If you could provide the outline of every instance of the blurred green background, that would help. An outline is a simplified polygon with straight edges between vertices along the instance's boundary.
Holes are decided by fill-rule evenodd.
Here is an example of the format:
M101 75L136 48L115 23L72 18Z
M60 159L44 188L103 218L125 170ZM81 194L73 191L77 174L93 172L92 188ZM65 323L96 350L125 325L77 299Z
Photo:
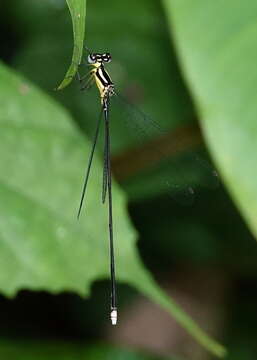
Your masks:
M199 126L199 116L193 102L192 89L187 85L180 61L171 36L165 8L160 0L147 0L123 2L116 0L106 2L88 0L85 41L90 50L111 52L113 61L108 68L118 90L126 99L165 129L165 135L157 131L137 110L113 101L111 113L114 176L127 200L130 219L138 234L137 248L143 263L160 285L208 332L225 344L228 349L228 359L255 359L257 355L257 305L256 271L257 249L255 240L246 226L222 182L222 176L217 176ZM90 297L85 299L72 292L72 285L62 289L49 285L49 290L58 294L47 293L48 283L44 286L29 286L21 277L17 296L11 300L3 296L0 300L0 356L4 359L160 359L212 359L211 355L187 335L168 314L145 298L126 283L126 275L122 275L124 282L118 284L120 315L119 327L111 328L107 319L109 284L103 271L88 278L89 282L98 277L98 281L93 282ZM61 92L53 91L62 79L69 65L73 47L71 18L65 1L61 0L12 0L2 4L0 27L0 52L2 61L21 74L70 112L76 132L91 139L99 112L99 104L95 88L89 93L80 92L76 81ZM89 195L89 202L93 203L94 211L89 211L80 219L98 227L98 238L106 228L98 225L97 214L101 205L100 194ZM83 180L84 168L76 169L76 161L73 167L78 175L76 194L73 204L64 202L69 210L70 217L75 216L80 188ZM7 142L14 160L20 150L11 139L6 138L1 149L3 154ZM98 266L96 253L91 253L92 264L85 265L84 271L95 272L89 267ZM137 159L136 149L145 156L136 169L131 166ZM101 169L99 165L92 175L94 181L101 181ZM61 172L49 180L58 186L62 183ZM36 122L40 112L46 111L40 107L29 115ZM42 169L48 170L47 158L41 157ZM31 227L36 227L40 219L30 218ZM20 238L14 234L12 244L15 249ZM39 174L37 189L45 185ZM7 91L0 83L0 98ZM4 241L4 224L2 224L0 241ZM56 117L48 120L55 126ZM100 139L98 151L100 155L102 143ZM32 186L24 179L24 186ZM27 261L31 254L28 246ZM8 176L15 176L16 172L10 172ZM88 157L84 152L84 164ZM6 170L10 160L6 160ZM44 233L40 239L44 241ZM100 242L94 250L101 246Z

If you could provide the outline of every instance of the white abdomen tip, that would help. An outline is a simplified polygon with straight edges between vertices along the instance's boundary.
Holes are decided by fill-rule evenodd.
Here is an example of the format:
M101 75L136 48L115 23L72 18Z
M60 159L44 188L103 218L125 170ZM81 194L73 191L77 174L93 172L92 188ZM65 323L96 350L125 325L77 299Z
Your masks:
M117 310L112 310L110 315L111 319L112 325L116 325L117 323Z

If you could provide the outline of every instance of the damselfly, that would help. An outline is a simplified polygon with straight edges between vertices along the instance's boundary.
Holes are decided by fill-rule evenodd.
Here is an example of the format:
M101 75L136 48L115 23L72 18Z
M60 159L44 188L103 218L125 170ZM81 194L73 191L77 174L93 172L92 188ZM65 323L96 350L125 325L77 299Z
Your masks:
M99 89L101 104L102 107L100 116L98 120L96 130L90 155L81 197L78 213L78 217L80 216L91 167L96 145L99 133L101 121L103 115L105 132L103 176L102 195L102 202L104 203L106 199L106 195L108 194L109 224L109 236L110 258L111 291L111 311L110 315L113 326L117 323L117 302L116 291L115 268L114 243L113 240L113 225L112 202L112 191L111 170L110 149L111 145L110 140L109 112L110 98L114 93L114 85L109 75L105 69L104 64L111 62L111 55L107 53L102 54L89 52L88 59L88 64L93 67L85 77L80 77L79 72L78 74L80 83L85 82L81 89L84 90L88 89L95 83Z
M111 313L110 313L112 324L117 324L117 303L116 292L115 269L114 243L113 234L112 194L111 163L110 154L111 156L110 127L109 115L110 107L110 97L122 99L115 89L110 76L105 68L105 64L112 60L110 53L98 53L92 52L87 49L89 53L87 62L91 69L86 75L81 77L78 71L78 77L81 84L81 90L88 90L92 85L96 84L100 94L101 108L100 116L97 122L95 133L86 171L78 213L78 218L81 212L88 182L92 162L100 130L100 126L103 118L105 131L104 142L104 158L103 171L102 194L102 202L104 203L108 194L109 226L110 267L111 285ZM137 118L135 128L132 124L132 133L138 133L142 137L151 138L154 133L163 140L167 133L156 123L139 110L124 102L124 106L131 112L135 112L132 117ZM170 146L165 146L165 151L159 150L150 151L152 159L165 159L170 151ZM202 163L201 167L211 174L211 178L216 179L218 174L202 159L195 157L195 160ZM176 181L173 183L166 179L165 182L168 188L172 186L177 188ZM139 160L142 153L140 148L132 158ZM193 194L193 188L187 187L188 194ZM142 120L148 124L142 127ZM176 172L173 171L173 176L176 176ZM131 127L132 121L129 121ZM212 183L216 183L215 179Z

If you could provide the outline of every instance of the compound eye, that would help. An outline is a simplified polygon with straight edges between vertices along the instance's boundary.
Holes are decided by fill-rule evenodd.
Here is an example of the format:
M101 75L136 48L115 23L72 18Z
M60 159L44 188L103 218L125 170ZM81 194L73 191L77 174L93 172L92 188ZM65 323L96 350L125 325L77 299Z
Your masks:
M103 55L103 61L107 63L111 62L112 59L110 53L107 53Z
M88 60L87 58L89 64L92 64L96 63L96 56L93 54L89 54L88 56Z

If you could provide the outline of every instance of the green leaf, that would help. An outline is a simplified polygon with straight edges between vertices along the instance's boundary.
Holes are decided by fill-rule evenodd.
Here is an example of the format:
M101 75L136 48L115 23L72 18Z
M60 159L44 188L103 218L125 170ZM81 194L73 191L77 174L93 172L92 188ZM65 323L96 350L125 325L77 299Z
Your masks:
M82 295L88 295L92 281L109 277L107 208L101 204L101 191L102 169L101 163L97 158L94 164L87 194L86 207L80 221L76 221L76 213L80 194L86 159L90 146L72 124L71 119L65 110L22 78L14 74L3 65L0 65L0 121L2 125L0 149L0 288L3 293L10 296L15 294L20 289L46 290L56 292L67 290L74 291ZM220 356L223 352L223 348L208 336L157 286L139 258L135 244L135 233L128 219L126 211L126 198L115 183L113 194L115 243L117 267L117 278L135 287L142 293L164 308L198 341L210 351Z
M0 210L1 262L0 287L3 293L11 296L21 288L42 289L53 291L72 290L82 294L88 293L91 282L96 278L108 277L108 235L107 208L100 203L101 176L102 170L101 162L96 159L92 172L92 178L87 194L87 205L84 211L85 215L78 223L76 215L88 153L90 146L73 125L70 117L65 110L26 81L10 72L5 66L1 65L0 72L1 105L0 121L2 125L0 148L0 191L1 195ZM120 239L117 243L117 257L125 261L129 254L135 250L135 232L132 228L125 210L126 200L118 187L114 185L114 216L119 220L115 225L116 236Z
M86 5L86 0L66 0L71 15L72 21L73 31L74 43L73 50L72 61L64 79L58 87L57 90L60 90L64 88L69 85L75 75L77 71L77 68L81 61L83 50L84 37L85 29Z
M119 359L128 360L159 360L163 359L164 360L166 358L155 355L154 356L152 355L141 352L115 346L105 345L101 344L103 345L98 344L90 347L85 351L85 359L88 360L107 359L105 360L111 359L116 360L114 359L121 360ZM170 360L175 359L169 357L168 359Z
M9 360L34 360L35 358L39 360L99 360L110 360L108 359L117 360L157 360L166 359L163 357L157 357L124 348L101 344L97 344L86 347L79 344L68 342L64 343L60 341L50 342L52 341L39 342L19 341L1 340L0 345L0 357L4 359L5 358Z
M253 233L257 236L257 222L256 218L257 206L257 169L256 165L257 141L257 104L255 100L257 76L256 71L256 59L257 55L256 44L257 26L256 22L257 4L254 0L248 0L243 3L239 0L217 1L210 1L198 0L194 1L178 0L170 1L164 0L173 35L179 52L184 73L196 103L207 143L223 178L234 200L243 214Z

